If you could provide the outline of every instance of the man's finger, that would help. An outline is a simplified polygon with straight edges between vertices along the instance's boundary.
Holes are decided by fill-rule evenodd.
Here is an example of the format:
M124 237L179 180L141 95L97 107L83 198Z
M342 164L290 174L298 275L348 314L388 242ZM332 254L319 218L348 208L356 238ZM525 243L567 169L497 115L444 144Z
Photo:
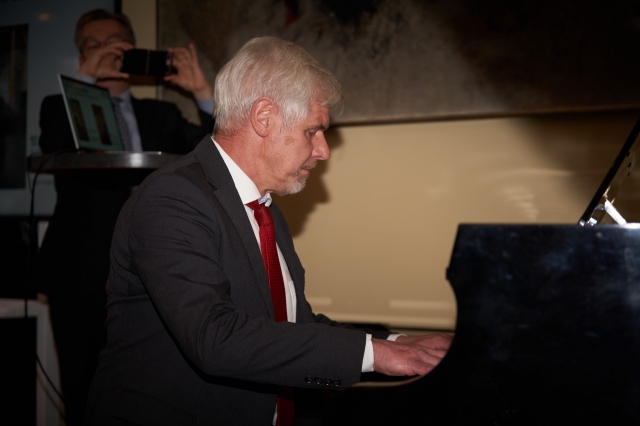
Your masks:
M190 54L188 50L184 48L180 47L178 48L168 48L167 51L171 53L173 56L173 58L179 61L182 61L188 58Z
M441 359L445 356L447 352L446 350L434 349L430 348L428 351L431 355L435 356Z
M435 365L434 365L420 361L415 361L411 364L411 368L413 372L413 375L416 375L423 376L431 372L435 367Z
M190 53L191 55L190 59L196 64L200 63L198 61L197 53L195 47L193 43L190 43L189 46Z

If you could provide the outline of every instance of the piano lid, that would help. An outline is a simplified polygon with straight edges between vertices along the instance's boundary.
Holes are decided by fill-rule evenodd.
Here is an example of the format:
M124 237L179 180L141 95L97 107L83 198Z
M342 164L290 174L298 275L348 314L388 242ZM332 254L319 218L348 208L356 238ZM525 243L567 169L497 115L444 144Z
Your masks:
M624 181L630 174L636 162L636 157L640 144L638 141L640 132L640 119L638 119L631 132L600 186L577 224L584 226L592 226L598 224L607 212L618 224L626 223L622 217L613 206L614 201L620 187Z

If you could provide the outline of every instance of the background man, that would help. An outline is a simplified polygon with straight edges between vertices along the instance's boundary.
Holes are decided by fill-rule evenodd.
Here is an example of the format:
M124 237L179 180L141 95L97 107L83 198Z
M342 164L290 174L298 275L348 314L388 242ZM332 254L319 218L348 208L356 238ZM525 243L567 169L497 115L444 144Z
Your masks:
M93 382L85 418L88 424L206 424L267 425L276 417L279 425L293 424L295 388L337 388L359 382L361 371L375 371L392 375L425 375L443 358L451 339L441 335L410 337L351 329L313 312L304 295L304 270L297 256L284 218L271 199L271 193L288 194L300 191L316 163L331 156L323 133L328 127L330 110L342 98L337 80L301 48L276 38L266 37L249 41L219 73L215 85L215 136L204 138L191 154L148 178L125 204L117 224L112 245L112 268L107 285L108 301L108 341Z
M109 269L109 247L118 213L131 192L131 185L140 182L117 182L117 175L98 178L56 176L57 204L39 255L40 291L48 294L53 328L59 355L62 390L65 398L67 426L73 426L81 423L89 387L97 365L97 357L105 342L106 295L105 286ZM201 126L188 123L173 104L150 99L139 100L132 97L129 88L129 75L120 72L123 51L133 49L135 38L128 17L99 9L84 13L77 23L75 39L80 55L76 78L108 89L115 108L119 108L127 128L120 132L128 134L124 145L131 151L162 151L172 153L188 153L212 128L213 93L199 66L194 47L171 49L177 73L164 79L193 93L200 110ZM46 153L75 147L61 94L47 97L42 102L40 117L40 148Z

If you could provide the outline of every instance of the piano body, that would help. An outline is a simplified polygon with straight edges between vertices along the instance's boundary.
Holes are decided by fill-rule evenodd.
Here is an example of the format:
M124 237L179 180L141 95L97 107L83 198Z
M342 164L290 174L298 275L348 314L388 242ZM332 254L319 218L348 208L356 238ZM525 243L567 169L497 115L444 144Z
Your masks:
M324 424L333 425L640 425L640 225L626 223L612 205L621 183L630 173L635 161L640 123L639 119L578 225L459 225L447 275L458 304L457 326L452 346L443 361L427 376L398 386L356 387L339 392L330 399L325 409ZM606 212L617 221L618 225L598 225Z

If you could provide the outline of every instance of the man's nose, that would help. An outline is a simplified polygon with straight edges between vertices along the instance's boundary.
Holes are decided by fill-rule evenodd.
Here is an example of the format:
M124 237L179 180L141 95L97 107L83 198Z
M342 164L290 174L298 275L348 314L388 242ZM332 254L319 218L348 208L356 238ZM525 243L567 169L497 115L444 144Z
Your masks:
M329 148L323 131L318 131L313 139L314 148L313 155L316 158L320 160L328 160L331 155L330 148Z

